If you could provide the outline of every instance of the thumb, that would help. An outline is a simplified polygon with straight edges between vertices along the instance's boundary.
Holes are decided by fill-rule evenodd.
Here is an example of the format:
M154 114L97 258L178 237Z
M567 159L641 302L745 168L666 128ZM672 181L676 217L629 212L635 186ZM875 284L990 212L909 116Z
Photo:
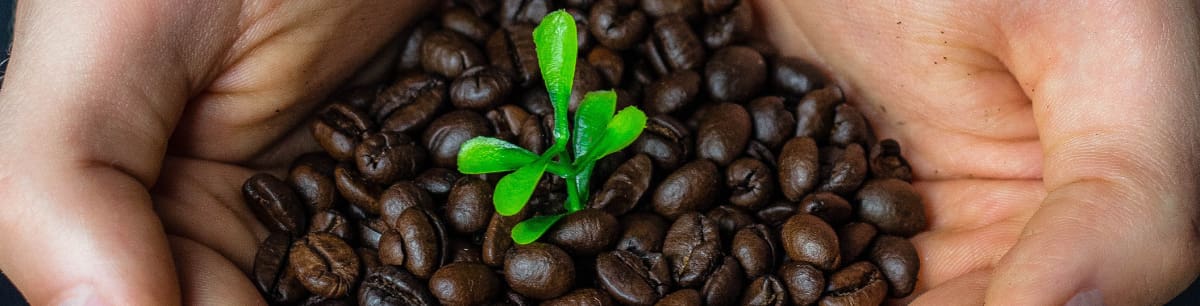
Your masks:
M1043 181L1049 193L1027 224L1017 243L997 264L986 297L987 304L1007 305L1108 304L1163 304L1193 281L1198 273L1197 207L1198 196L1197 139L1191 133L1200 127L1196 119L1200 112L1195 102L1198 95L1197 39L1194 2L1126 2L1076 9L1062 2L1051 8L1030 6L1006 17L1000 24L1014 25L1005 30L1011 39L1007 64L1032 101L1045 160Z

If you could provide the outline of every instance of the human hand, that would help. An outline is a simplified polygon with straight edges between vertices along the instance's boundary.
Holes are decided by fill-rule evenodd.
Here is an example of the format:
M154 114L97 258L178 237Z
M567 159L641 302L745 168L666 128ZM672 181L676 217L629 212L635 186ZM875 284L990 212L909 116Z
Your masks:
M895 138L901 143L916 175L915 187L924 195L931 229L913 238L922 262L916 303L931 305L985 304L1006 305L1046 305L1066 303L1074 297L1084 304L1163 304L1190 284L1200 272L1198 226L1200 143L1194 133L1200 126L1200 70L1196 3L1191 1L1081 3L1077 1L1034 2L922 1L899 2L763 0L755 4L772 42L785 54L800 56L826 68L873 125L880 138Z
M140 0L57 1L30 0L18 4L13 51L0 101L0 241L0 267L32 304L80 305L259 304L264 302L244 274L251 267L257 244L268 233L241 202L240 186L253 172L277 169L301 152L316 150L304 122L320 100L422 11L417 3L371 0L337 1L164 1Z

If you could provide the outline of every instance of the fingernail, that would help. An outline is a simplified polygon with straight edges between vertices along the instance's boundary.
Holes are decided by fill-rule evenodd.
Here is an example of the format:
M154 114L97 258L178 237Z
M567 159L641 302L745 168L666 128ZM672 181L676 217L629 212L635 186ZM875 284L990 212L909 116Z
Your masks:
M1091 306L1104 305L1103 299L1102 295L1098 289L1091 289L1089 290L1083 290L1079 292L1068 301L1065 305L1068 306Z
M68 306L107 306L108 304L98 295L93 287L89 285L81 285L60 294L55 303L51 303L51 305Z

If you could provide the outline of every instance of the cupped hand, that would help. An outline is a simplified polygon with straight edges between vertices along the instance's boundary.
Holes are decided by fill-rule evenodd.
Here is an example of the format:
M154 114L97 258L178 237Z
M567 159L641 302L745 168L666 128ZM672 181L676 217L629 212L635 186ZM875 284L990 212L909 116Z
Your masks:
M1193 134L1200 128L1200 61L1195 1L1145 1L1090 3L1079 1L1023 2L951 1L801 1L763 0L755 5L769 38L785 54L803 57L830 71L849 98L866 115L881 138L897 138L914 170L916 187L924 196L931 229L913 238L922 262L915 303L930 305L1050 305L1067 303L1130 305L1162 304L1189 286L1200 271L1200 210L1195 206L1200 199L1200 139Z
M244 274L251 267L257 242L267 233L242 203L238 186L254 172L277 169L300 152L316 150L303 123L318 103L422 11L419 3L376 0L328 1L293 0L187 1L117 0L87 1L20 1L12 55L0 100L0 232L0 267L33 305L147 305L192 304L247 305L264 303Z

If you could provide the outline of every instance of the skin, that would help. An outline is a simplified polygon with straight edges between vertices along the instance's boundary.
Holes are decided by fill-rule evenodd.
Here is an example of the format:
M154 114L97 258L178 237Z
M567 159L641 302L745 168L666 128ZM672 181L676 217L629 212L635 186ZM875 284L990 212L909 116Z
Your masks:
M1113 304L1160 304L1184 289L1198 275L1197 212L1200 144L1191 132L1200 128L1200 88L1196 3L1132 1L1099 4L1064 1L1014 4L889 2L886 7L867 1L754 2L770 39L786 54L800 56L828 70L873 124L878 135L899 140L917 175L916 187L925 195L931 230L913 238L923 261L916 304L1061 304L1082 292L1079 301ZM9 252L0 252L0 268L33 304L78 305L263 304L245 274L251 267L257 242L268 234L241 201L240 184L256 171L281 171L298 153L317 150L304 123L320 102L421 11L378 0L328 1L258 1L32 0L19 2L12 59L0 98L0 244Z

